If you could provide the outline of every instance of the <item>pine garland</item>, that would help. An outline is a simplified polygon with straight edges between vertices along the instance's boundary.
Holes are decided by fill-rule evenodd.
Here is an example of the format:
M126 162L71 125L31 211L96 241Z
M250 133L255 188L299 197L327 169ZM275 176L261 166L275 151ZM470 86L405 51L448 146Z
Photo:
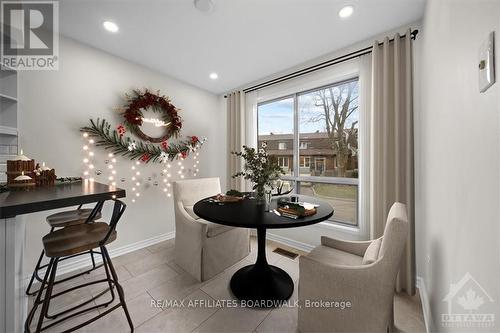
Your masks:
M110 150L115 154L128 157L132 160L139 159L145 163L152 162L164 163L166 159L171 160L187 157L190 152L193 151L203 144L206 140L205 138L200 141L196 136L192 136L175 144L170 144L165 148L149 143L145 143L141 141L135 141L128 137L119 134L116 130L112 130L110 125L106 120L98 118L96 121L90 119L91 126L82 127L80 131L86 133L91 137L95 138L95 145L103 147ZM129 146L134 143L135 149L129 149Z

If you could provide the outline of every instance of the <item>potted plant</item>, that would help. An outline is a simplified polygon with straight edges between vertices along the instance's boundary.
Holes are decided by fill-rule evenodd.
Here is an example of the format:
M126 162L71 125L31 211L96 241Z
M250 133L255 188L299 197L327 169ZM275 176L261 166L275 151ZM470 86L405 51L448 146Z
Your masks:
M276 157L268 155L266 150L267 148L267 143L263 142L258 150L243 145L243 152L232 152L232 154L242 158L245 162L243 171L237 173L232 176L233 178L242 177L253 182L253 190L255 191L257 199L262 202L265 200L265 186L273 188L274 182L279 179L280 175L284 174L282 168L278 165Z

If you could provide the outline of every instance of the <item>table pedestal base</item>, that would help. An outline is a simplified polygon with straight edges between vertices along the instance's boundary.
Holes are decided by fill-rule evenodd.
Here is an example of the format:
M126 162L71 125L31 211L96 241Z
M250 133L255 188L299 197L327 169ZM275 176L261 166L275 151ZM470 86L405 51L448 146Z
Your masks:
M290 298L294 289L294 285L290 276L283 269L270 265L260 265L256 264L243 267L234 274L231 279L230 286L233 293L239 300L250 301L254 303L249 306L264 307L277 307Z

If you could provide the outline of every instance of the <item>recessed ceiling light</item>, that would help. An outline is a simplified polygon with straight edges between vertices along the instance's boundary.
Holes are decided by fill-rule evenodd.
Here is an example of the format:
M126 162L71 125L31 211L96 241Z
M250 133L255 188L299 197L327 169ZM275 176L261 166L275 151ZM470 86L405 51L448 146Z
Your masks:
M354 11L354 7L349 5L350 6L346 6L341 9L338 14L340 18L346 18L350 17L353 13Z
M218 74L214 72L212 74L211 72L209 76L210 78L210 79L214 80L218 79Z
M203 12L208 12L213 8L213 4L211 0L194 0L194 6L199 10Z
M117 24L111 21L104 21L103 23L103 27L108 31L113 33L117 33L119 30L119 28Z

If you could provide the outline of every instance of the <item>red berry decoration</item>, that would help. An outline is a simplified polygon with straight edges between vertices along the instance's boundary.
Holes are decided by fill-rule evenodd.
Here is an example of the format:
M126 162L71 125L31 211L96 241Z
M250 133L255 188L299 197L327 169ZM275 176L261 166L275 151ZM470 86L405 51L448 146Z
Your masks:
M117 127L117 131L120 137L122 137L126 132L126 130L124 126L122 125L118 125Z
M199 138L196 136L191 136L191 142L194 146L195 145L199 142Z

